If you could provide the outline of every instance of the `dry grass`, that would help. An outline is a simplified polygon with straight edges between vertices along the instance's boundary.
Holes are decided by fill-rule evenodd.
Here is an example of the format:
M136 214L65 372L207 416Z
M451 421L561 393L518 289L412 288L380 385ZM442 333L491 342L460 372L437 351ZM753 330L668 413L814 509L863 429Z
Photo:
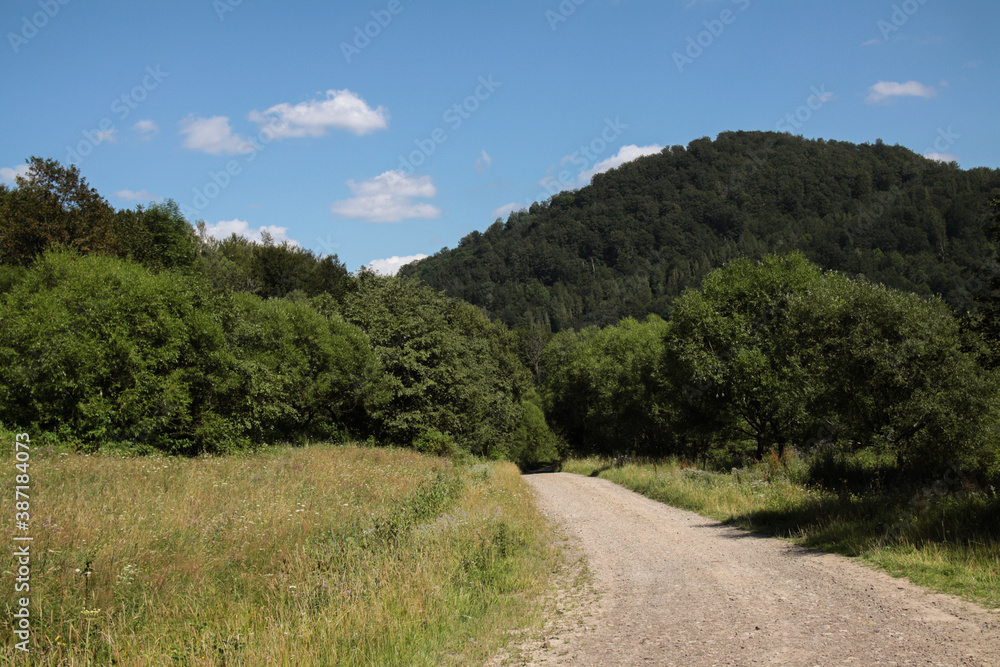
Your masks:
M128 458L33 451L31 460L32 610L32 664L105 664L134 665L475 664L496 647L503 628L530 622L532 599L544 590L552 555L545 526L512 464L483 464L460 470L447 461L402 450L317 446L302 448L279 448L240 458ZM17 658L9 624L0 629L0 655L6 663ZM10 603L14 598L13 558L5 561L2 599ZM13 483L6 483L1 496L4 506L13 506Z

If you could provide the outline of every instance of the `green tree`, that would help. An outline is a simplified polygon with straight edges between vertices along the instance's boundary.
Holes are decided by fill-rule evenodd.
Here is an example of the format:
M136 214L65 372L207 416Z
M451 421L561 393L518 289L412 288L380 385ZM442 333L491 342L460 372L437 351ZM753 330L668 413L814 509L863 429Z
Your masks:
M115 232L115 211L83 178L75 166L63 167L55 160L33 157L28 160L29 170L27 176L18 176L16 180L17 187L13 189L4 188L0 195L4 200L0 210L0 262L8 264L28 265L49 246L66 246L82 253L117 254L121 248Z
M155 270L187 267L192 265L198 253L198 241L194 229L181 213L177 204L171 199L163 203L153 204L147 208L123 209L116 213L115 227L120 256L131 259Z
M811 407L814 416L838 425L837 437L842 448L873 447L893 454L899 466L918 476L935 477L951 460L985 469L994 465L986 462L999 454L996 427L997 374L978 365L982 343L977 335L965 331L953 311L939 298L929 299L831 273L804 291L791 303L789 320L798 334L802 360L812 376L822 380Z
M52 250L43 255L0 302L0 412L5 423L57 432L81 442L125 441L172 451L223 450L241 444L238 426L213 410L212 392L225 361L226 347L221 326L213 315L214 305L204 302L196 286L170 271L154 275L137 264L100 256L79 256L67 250Z
M777 445L780 450L808 424L807 408L816 389L813 375L803 364L795 330L788 320L787 308L794 295L819 282L821 273L800 254L768 257L758 263L739 259L708 275L700 289L685 293L674 305L664 364L674 387L681 387L679 413L692 421L683 425L692 439L705 442L703 426L706 421L732 438L747 437L755 442L754 456L759 460L770 447Z
M410 280L362 272L344 304L344 318L367 332L385 370L389 401L369 414L379 437L389 442L408 446L430 430L454 437L464 449L481 456L501 452L522 419L521 396L528 387L528 373L518 359L516 337L504 327L488 321L475 307L445 297Z

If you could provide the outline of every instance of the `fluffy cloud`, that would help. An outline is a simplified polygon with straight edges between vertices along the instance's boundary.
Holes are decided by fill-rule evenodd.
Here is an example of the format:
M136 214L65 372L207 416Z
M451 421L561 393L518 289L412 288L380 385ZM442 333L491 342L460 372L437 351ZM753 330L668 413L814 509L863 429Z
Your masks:
M387 127L388 113L382 105L373 110L358 94L345 90L327 90L326 99L308 101L293 105L284 102L273 106L263 112L253 111L249 114L249 119L268 130L273 138L281 139L290 137L323 136L331 129L347 130L357 135L362 135Z
M959 157L956 155L948 153L934 152L924 153L924 157L937 161L947 163L960 161Z
M280 244L287 241L290 245L299 246L298 242L288 237L288 228L271 225L267 225L252 229L247 221L234 219L227 221L220 221L213 225L206 225L206 232L208 236L222 240L227 238L234 234L259 243L262 239L262 232L267 232L275 244Z
M640 147L635 145L630 145L622 146L618 153L608 158L597 163L590 168L579 175L577 182L577 186L584 186L590 183L591 178L598 173L602 173L642 156L659 153L663 147L655 144Z
M140 136L140 140L148 140L150 139L159 132L159 128L155 122L151 120L140 120L132 126L132 129L136 131Z
M26 164L22 165L19 165L13 168L8 168L6 167L0 168L0 181L8 183L14 183L16 176L22 176L27 177L29 170L29 166Z
M225 154L229 155L252 150L252 144L245 138L233 133L232 129L229 124L229 118L225 116L216 116L209 118L203 118L190 116L181 122L181 134L185 136L183 147L216 155Z
M395 275L401 266L428 257L424 254L416 254L408 256L393 256L389 258L371 260L366 267L378 275Z
M331 206L331 212L342 217L374 223L398 222L410 218L430 219L439 217L441 213L440 209L424 202L415 201L415 198L430 198L436 196L436 189L429 176L416 177L406 175L403 171L394 170L385 172L374 178L359 183L352 180L346 182L355 197L335 202Z
M152 201L157 202L162 201L162 198L145 190L135 191L125 189L114 192L115 196L122 200L133 201Z
M865 101L869 103L881 103L890 101L894 98L901 97L919 97L927 99L936 96L936 92L934 88L915 81L909 81L904 83L885 81L880 81L869 88L869 94Z

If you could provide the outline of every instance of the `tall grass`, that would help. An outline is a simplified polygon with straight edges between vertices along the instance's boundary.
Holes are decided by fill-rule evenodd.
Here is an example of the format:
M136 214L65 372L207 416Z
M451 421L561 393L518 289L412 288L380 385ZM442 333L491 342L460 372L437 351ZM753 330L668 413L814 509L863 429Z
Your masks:
M544 524L513 465L490 463L460 469L447 461L402 450L315 446L300 448L278 448L243 457L186 459L88 456L42 449L31 452L32 664L59 665L408 665L479 664L504 636L502 629L531 622L531 602L545 587L553 556ZM0 655L5 663L18 660L9 622L0 627ZM10 606L14 601L13 558L5 560L0 599ZM3 484L0 504L13 507L13 482Z
M564 471L604 478L654 499L751 530L790 539L802 545L860 558L898 576L904 576L917 583L1000 608L1000 500L995 489L979 489L940 482L926 486L880 484L878 488L832 490L806 483L811 474L806 462L793 453L780 460L773 454L762 462L725 472L702 471L676 459L615 464L612 460L594 458L570 460L563 464Z

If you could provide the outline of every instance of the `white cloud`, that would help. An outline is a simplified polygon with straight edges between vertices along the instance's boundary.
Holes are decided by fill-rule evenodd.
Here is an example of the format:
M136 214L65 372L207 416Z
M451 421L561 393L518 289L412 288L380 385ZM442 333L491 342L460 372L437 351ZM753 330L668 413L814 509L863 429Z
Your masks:
M526 209L526 207L523 203L515 202L510 202L499 207L493 210L492 215L494 219L500 218L505 220L512 212Z
M861 46L869 46L879 44L882 42L879 38L873 38L871 39L866 41L861 44Z
M909 81L904 83L885 81L880 81L869 88L869 94L865 101L869 103L880 103L888 101L896 97L921 97L926 99L936 96L936 91L933 87L927 86L916 81Z
M252 229L247 221L234 219L227 221L220 221L213 225L206 225L206 232L208 236L222 240L227 238L234 234L259 243L262 239L262 232L268 232L275 244L280 244L287 241L290 245L299 246L298 242L288 237L288 228L271 225L267 225Z
M27 177L29 170L29 165L25 164L23 165L19 165L13 168L8 168L6 167L0 168L0 181L8 183L14 183L17 176L22 176Z
M327 90L326 99L304 102L294 105L283 103L272 106L263 112L251 111L249 115L250 120L268 129L273 137L278 139L309 136L316 137L325 135L329 129L339 129L346 130L358 135L362 135L387 127L388 111L382 106L373 109L360 97L349 90Z
M252 150L252 144L245 138L233 133L227 116L216 116L209 118L203 118L190 116L181 122L181 134L186 136L183 145L187 148L201 151L216 155L225 154L229 155Z
M151 120L140 120L133 125L131 128L140 134L140 140L148 140L150 139L159 132L159 128L155 122Z
M480 157L476 160L475 165L475 169L481 173L485 172L492 164L492 157L483 149Z
M640 147L635 145L630 145L622 146L616 155L610 157L597 163L590 168L579 175L577 183L580 187L588 184L593 176L617 167L624 163L631 161L639 157L659 153L664 147L655 144Z
M105 142L116 143L117 141L117 129L112 129L108 131L95 131L92 135L94 139L94 144L98 145Z
M924 157L937 161L946 163L955 162L960 162L959 156L949 153L934 152L924 153Z
M416 254L408 256L393 256L389 258L371 260L366 267L378 275L395 275L401 266L428 257L424 254Z
M162 198L145 190L135 191L125 189L114 192L115 196L122 200L135 201L152 201L157 202L162 201Z
M346 182L355 197L335 202L331 205L331 212L342 217L375 223L396 222L410 218L438 218L441 213L440 209L424 202L415 201L415 198L430 198L436 196L436 189L429 176L416 177L407 175L401 171L395 170L385 172L374 178L359 183L352 180Z

